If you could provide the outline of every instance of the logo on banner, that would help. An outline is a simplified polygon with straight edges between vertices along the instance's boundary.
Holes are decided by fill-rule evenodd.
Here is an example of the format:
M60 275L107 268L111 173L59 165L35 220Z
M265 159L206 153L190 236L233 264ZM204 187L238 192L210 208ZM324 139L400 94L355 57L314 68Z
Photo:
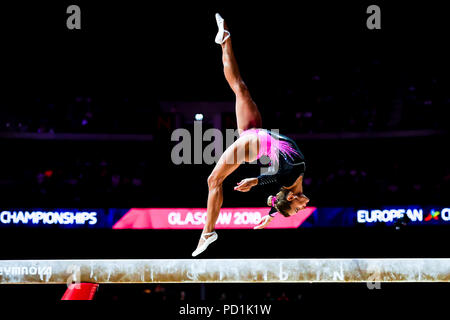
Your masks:
M82 225L86 224L93 225L97 224L97 212L59 211L60 210L50 211L35 211L21 210L13 211L5 210L0 212L0 224L9 225L43 224L64 225Z
M437 210L432 209L428 215L429 216L426 216L424 220L427 221L429 221L433 219L435 220L439 220L440 211L435 211Z
M202 229L206 222L207 212L206 208L131 208L113 227L113 229ZM217 229L251 229L260 223L262 217L268 213L268 207L261 208L221 208L216 225ZM297 228L317 209L313 207L308 207L300 211L296 215L286 218L277 216L266 228Z
M427 222L432 220L443 221L450 221L450 208L444 208L441 210L431 209L428 214L424 213L424 209L420 208L393 208L389 209L357 210L357 223L374 223L379 222L390 223L402 218L407 217L413 222Z

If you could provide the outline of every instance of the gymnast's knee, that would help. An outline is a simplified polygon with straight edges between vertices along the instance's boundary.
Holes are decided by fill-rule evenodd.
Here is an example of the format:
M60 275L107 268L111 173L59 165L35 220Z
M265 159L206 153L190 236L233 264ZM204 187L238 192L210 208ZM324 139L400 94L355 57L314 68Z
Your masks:
M242 79L239 79L233 87L233 91L235 92L236 96L245 98L246 97L250 97L249 91L248 88Z
M223 180L221 177L214 173L211 173L207 180L209 190L215 189L222 186Z

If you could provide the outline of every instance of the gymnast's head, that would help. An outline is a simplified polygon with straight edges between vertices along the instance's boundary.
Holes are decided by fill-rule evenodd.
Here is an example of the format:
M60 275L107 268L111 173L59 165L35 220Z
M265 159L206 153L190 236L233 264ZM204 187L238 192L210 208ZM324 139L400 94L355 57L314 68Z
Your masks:
M279 192L274 196L269 196L267 202L268 206L274 207L276 210L284 216L287 217L297 214L300 210L304 209L309 201L309 198L304 195L303 193L299 193L295 194L291 191L282 187Z

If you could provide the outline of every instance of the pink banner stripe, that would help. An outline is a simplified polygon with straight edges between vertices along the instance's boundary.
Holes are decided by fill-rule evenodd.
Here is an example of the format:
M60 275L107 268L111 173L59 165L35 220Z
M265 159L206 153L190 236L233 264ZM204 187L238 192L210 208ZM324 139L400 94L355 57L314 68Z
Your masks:
M204 225L206 217L206 208L131 208L113 227L113 229L202 229ZM260 221L261 217L265 216L269 210L266 206L262 208L222 208L216 225L216 229L253 229ZM286 218L280 214L276 215L274 219L266 228L276 229L283 228L297 228L317 209L314 207L308 207L300 211L296 215Z

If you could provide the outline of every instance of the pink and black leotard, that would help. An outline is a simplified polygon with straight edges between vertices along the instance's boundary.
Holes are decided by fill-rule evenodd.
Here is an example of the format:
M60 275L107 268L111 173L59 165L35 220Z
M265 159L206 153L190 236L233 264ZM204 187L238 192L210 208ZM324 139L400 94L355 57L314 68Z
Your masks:
M257 158L258 159L264 155L269 157L271 161L271 165L269 168L267 173L259 176L258 179L258 185L277 184L281 187L289 187L294 184L298 177L304 174L306 168L304 156L295 142L291 139L275 132L263 129L250 129L243 132L240 136L251 134L258 134L260 146Z

